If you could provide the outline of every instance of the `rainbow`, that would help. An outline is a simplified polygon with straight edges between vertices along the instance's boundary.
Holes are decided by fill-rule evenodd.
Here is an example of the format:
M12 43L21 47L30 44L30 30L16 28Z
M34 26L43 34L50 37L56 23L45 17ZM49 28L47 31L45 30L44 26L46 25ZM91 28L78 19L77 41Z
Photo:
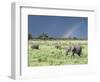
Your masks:
M78 23L73 25L69 27L70 29L66 31L62 37L65 38L69 38L67 37L73 36L74 32L77 30L79 29L77 28L80 28L82 24L82 22L80 22Z

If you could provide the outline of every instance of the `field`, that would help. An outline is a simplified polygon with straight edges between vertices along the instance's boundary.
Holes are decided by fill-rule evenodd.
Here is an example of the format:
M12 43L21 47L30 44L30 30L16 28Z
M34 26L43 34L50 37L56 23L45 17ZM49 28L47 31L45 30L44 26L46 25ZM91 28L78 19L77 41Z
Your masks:
M81 64L87 64L88 62L88 45L86 40L29 40L28 43L28 66L43 66L58 65L68 65L72 64L70 65ZM79 43L82 47L82 54L80 58L76 53L75 56L72 56L72 54L70 51L69 55L66 56L65 48L69 46L71 45L69 44L74 44ZM35 45L39 45L39 49L32 49L31 46L35 44ZM60 49L56 48L56 46L60 46Z

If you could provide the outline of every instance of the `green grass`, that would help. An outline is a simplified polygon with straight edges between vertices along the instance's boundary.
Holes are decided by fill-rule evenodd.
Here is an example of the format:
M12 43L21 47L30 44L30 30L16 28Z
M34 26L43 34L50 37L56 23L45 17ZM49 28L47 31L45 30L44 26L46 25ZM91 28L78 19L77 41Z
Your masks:
M28 44L28 66L44 66L55 65L59 65L74 64L72 65L77 64L87 64L88 62L88 54L87 45L87 41L83 40L84 41L80 40L50 40L52 41L46 40L47 41L41 40L37 40L33 41L35 40L30 40ZM80 58L76 53L74 57L71 56L72 53L68 53L70 54L66 56L65 49L67 47L71 44L75 44L77 43L81 44L82 48L83 46L82 53L82 54ZM30 47L34 44L38 44L39 45L39 49L33 49ZM61 49L56 49L55 46L57 45L61 46Z

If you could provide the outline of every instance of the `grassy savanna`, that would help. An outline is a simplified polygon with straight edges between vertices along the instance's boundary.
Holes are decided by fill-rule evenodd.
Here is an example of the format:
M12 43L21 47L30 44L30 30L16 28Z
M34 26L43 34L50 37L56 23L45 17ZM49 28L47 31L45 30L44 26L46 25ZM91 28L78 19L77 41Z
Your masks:
M57 65L61 65L74 64L72 65L77 64L87 64L88 62L88 52L87 48L88 44L87 45L87 40L29 40L28 43L28 66L42 66ZM81 45L82 47L82 54L80 58L76 53L74 57L73 57L71 52L70 51L69 55L66 56L66 52L65 51L66 47L68 47L72 44L73 46L73 44L77 44L77 43ZM34 45L34 44L39 46L39 49L32 49L31 46ZM60 46L60 49L56 48L56 46Z

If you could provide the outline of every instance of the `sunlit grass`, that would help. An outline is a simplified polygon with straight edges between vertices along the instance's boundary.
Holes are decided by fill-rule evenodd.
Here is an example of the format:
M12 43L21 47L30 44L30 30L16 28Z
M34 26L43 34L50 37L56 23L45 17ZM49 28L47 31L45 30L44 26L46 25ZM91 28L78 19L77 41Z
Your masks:
M72 65L77 64L87 64L88 62L88 54L87 45L87 41L83 40L85 41L79 40L54 40L48 41L50 40L45 41L41 40L33 41L35 40L30 40L28 44L29 44L28 49L28 66L44 66L55 65L59 65L74 64ZM81 45L82 47L83 45L82 54L80 58L76 53L74 57L73 58L71 54L73 53L69 53L68 57L67 55L66 57L65 48L69 46L71 45L69 44L77 44L75 43L80 43ZM39 45L39 49L33 49L32 50L31 45L35 45L33 44L37 44ZM57 45L61 46L61 49L56 49L55 46Z

